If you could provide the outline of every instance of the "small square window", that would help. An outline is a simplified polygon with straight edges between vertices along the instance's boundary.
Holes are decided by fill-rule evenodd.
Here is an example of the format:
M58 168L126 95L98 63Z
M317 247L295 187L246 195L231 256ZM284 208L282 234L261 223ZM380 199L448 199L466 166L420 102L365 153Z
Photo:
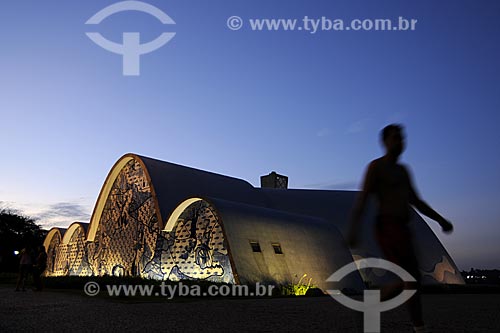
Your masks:
M250 241L250 244L253 252L262 252L261 249L260 244L258 242L254 241Z
M283 254L281 246L279 243L272 243L272 246L274 250L275 254Z

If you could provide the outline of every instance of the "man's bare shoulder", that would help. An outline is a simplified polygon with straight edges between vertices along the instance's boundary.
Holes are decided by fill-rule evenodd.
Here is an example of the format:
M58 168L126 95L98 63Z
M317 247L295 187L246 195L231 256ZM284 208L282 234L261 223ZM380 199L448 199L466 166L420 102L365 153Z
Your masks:
M371 170L369 169L373 170L377 168L381 165L383 164L383 157L379 157L379 158L372 160L368 165L368 169Z
M408 175L410 175L410 169L409 165L408 165L405 163L398 163L399 167Z

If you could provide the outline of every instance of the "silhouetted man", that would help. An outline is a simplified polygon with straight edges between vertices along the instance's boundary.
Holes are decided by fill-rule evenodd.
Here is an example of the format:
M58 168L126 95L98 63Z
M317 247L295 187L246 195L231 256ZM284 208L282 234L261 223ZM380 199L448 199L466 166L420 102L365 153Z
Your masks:
M33 278L35 287L35 291L42 291L43 285L42 280L42 276L45 270L46 270L47 262L47 255L45 249L46 248L42 245L38 247L38 253L35 264L33 267Z
M355 248L362 214L369 195L373 194L378 202L375 232L377 240L382 251L387 259L408 271L420 283L420 274L416 257L413 246L413 238L408 226L411 214L410 204L423 214L436 221L441 225L443 231L449 234L453 229L453 225L435 211L419 197L414 188L409 173L404 165L397 162L405 147L402 125L392 124L385 127L381 132L381 137L386 151L385 155L371 162L368 166L364 180L363 187L353 212L353 218L351 224L351 228L348 238L351 247ZM411 319L413 323L415 332L424 332L424 326L421 307L420 295L418 291L408 302Z

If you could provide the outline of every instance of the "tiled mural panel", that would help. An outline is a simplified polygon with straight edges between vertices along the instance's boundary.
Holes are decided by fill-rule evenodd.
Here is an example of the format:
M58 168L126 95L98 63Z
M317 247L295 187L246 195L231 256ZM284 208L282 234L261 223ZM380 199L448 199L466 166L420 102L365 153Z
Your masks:
M93 242L86 242L83 228L76 228L67 244L62 244L57 234L52 239L48 250L49 262L46 274L50 276L76 275L81 276L101 276L105 275L134 276L164 280L181 280L188 279L235 283L224 236L216 210L205 201L199 201L192 204L181 214L173 230L169 232L160 231L153 197L146 173L136 160L131 160L123 168L115 180L107 198Z

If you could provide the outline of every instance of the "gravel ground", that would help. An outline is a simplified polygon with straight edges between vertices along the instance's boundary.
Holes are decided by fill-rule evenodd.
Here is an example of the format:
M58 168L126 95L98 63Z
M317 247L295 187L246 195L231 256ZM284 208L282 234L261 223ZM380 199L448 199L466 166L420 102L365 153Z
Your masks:
M135 299L86 296L83 292L63 290L45 290L41 292L14 292L13 286L3 284L0 288L0 332L27 331L110 331L124 330L131 331L154 330L182 332L186 331L263 332L317 331L322 332L363 332L362 315L342 306L329 297L314 297L251 299L192 298L167 301L163 299ZM437 295L423 295L425 319L428 327L433 332L500 332L500 294L471 294ZM411 332L408 316L404 307L400 307L382 314L382 332Z

